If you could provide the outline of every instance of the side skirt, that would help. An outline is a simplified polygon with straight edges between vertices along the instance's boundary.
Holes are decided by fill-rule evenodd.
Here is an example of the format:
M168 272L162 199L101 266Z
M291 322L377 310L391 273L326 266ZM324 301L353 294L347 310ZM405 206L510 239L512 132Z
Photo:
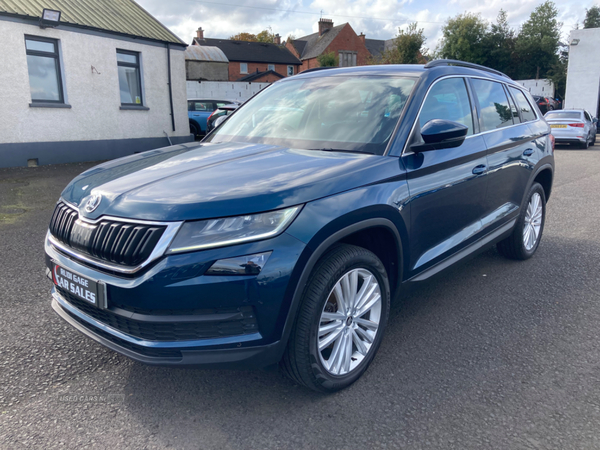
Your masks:
M411 282L422 281L432 276L449 267L460 260L484 248L494 242L503 238L505 234L509 234L515 225L517 219L516 218L487 235L481 238L459 252L449 257L420 273L407 280L407 282Z

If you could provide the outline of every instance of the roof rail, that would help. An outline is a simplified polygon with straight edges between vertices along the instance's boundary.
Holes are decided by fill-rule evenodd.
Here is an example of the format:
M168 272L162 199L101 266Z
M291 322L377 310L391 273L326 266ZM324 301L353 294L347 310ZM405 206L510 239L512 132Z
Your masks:
M317 67L308 69L298 73L299 74L303 74L318 71L322 70L338 68L337 66L325 66L321 67Z
M427 68L431 68L441 66L447 66L452 65L466 67L485 71L493 73L510 79L510 77L502 72L480 65L463 61L450 59L441 59L428 62L424 67Z

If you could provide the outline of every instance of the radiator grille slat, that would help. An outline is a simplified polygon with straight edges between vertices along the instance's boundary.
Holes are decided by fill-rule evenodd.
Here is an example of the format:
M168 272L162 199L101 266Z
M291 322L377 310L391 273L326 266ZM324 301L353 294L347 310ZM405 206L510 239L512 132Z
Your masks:
M165 230L165 226L126 223L115 221L103 220L95 224L90 224L79 220L77 211L61 202L56 207L50 222L50 232L57 240L79 252L89 255L100 260L119 265L132 267L140 264L148 259Z

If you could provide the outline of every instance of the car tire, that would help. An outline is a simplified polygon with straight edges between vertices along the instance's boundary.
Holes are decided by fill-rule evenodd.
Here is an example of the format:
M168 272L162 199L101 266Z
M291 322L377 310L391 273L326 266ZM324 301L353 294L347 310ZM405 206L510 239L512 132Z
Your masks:
M199 128L196 124L192 123L190 123L190 133L194 135L195 138L197 138L200 136L200 132Z
M584 142L580 144L580 148L583 149L588 149L590 144L589 135Z
M382 263L374 253L357 246L343 244L336 246L319 261L313 270L304 291L294 325L280 366L285 374L297 383L319 392L330 393L346 388L357 380L367 369L379 347L388 321L390 304L390 292L388 276ZM371 304L370 308L361 314L360 310ZM355 296L343 295L353 291ZM340 297L352 300L340 301ZM356 298L363 291L363 297Z
M511 235L497 244L497 248L500 254L510 259L525 260L533 256L538 247L542 237L545 222L546 206L546 199L544 190L539 183L534 183L531 187L527 196L527 199L523 206Z

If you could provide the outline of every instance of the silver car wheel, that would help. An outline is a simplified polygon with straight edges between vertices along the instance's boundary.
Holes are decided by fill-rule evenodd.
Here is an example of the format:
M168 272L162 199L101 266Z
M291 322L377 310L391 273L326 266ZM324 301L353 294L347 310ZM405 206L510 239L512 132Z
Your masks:
M360 268L351 270L343 275L337 282L329 295L325 304L320 318L317 342L320 359L325 369L333 375L345 375L353 371L364 359L370 351L378 331L382 307L381 291L377 278L368 270Z
M541 230L543 210L541 197L539 193L535 192L530 199L527 208L523 230L523 243L526 250L531 251L536 245Z

